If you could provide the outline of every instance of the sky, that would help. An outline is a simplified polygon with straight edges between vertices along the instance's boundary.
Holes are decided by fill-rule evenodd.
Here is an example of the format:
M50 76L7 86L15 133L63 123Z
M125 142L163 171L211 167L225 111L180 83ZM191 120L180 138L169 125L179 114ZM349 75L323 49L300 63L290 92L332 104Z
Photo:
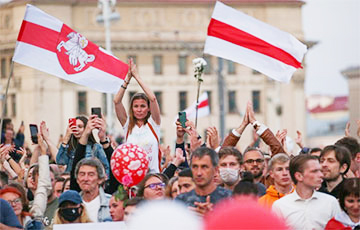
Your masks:
M360 66L360 0L305 0L306 4L303 7L303 27L306 41L318 41L317 45L310 49L306 55L306 72L305 89L306 95L312 95L316 94L336 96L348 95L348 87L346 78L340 72L350 67Z

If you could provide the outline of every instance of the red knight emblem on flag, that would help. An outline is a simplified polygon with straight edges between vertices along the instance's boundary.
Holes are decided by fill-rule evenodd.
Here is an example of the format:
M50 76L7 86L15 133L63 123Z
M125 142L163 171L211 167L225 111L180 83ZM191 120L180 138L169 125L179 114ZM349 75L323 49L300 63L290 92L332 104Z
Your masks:
M83 36L70 28L64 24L60 33L59 39L60 41L57 46L57 55L60 63L62 67L67 74L72 74L80 72L85 70L92 65L87 63L94 62L95 58L95 54L88 54L90 53L94 53L98 50L97 46L89 41Z

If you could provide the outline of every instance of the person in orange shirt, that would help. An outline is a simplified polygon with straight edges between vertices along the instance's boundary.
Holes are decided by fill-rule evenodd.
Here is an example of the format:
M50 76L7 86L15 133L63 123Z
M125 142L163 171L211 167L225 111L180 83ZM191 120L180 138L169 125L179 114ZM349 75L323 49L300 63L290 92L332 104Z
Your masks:
M274 180L274 185L272 185L266 190L266 194L259 198L258 202L265 207L271 209L273 203L277 200L290 193L294 191L294 188L289 171L289 164L290 160L289 156L283 153L279 153L272 158L269 162L268 167L270 177Z

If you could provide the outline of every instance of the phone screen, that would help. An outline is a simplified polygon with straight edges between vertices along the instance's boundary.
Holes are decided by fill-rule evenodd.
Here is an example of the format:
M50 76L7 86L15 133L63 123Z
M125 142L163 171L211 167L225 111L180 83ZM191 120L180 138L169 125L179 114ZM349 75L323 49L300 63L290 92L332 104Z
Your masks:
M93 107L95 108L91 108L91 114L99 116L97 117L99 118L103 117L101 115L101 108L99 107Z
M38 137L37 139L38 130L37 125L33 124L30 124L30 127L31 139L34 144L38 144Z
M186 112L179 112L179 122L180 122L182 127L185 128L186 128L186 125L185 124L187 119L186 118Z

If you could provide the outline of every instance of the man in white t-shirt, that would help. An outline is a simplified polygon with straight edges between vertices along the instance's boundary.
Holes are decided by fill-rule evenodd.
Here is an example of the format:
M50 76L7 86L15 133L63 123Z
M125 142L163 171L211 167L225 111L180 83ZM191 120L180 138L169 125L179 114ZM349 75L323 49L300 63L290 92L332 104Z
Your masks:
M274 202L272 208L275 213L284 218L291 229L324 229L327 223L336 213L340 212L340 205L334 197L324 193L315 191L315 189L321 186L323 175L321 171L321 167L317 157L305 154L302 154L291 159L289 168L291 177L296 186L296 188L294 192Z
M83 158L76 166L75 173L77 182L81 190L80 195L81 195L88 215L91 221L96 222L101 222L112 221L110 214L109 207L109 202L111 195L105 193L101 185L105 180L106 176L105 171L102 164L98 159L94 158Z

